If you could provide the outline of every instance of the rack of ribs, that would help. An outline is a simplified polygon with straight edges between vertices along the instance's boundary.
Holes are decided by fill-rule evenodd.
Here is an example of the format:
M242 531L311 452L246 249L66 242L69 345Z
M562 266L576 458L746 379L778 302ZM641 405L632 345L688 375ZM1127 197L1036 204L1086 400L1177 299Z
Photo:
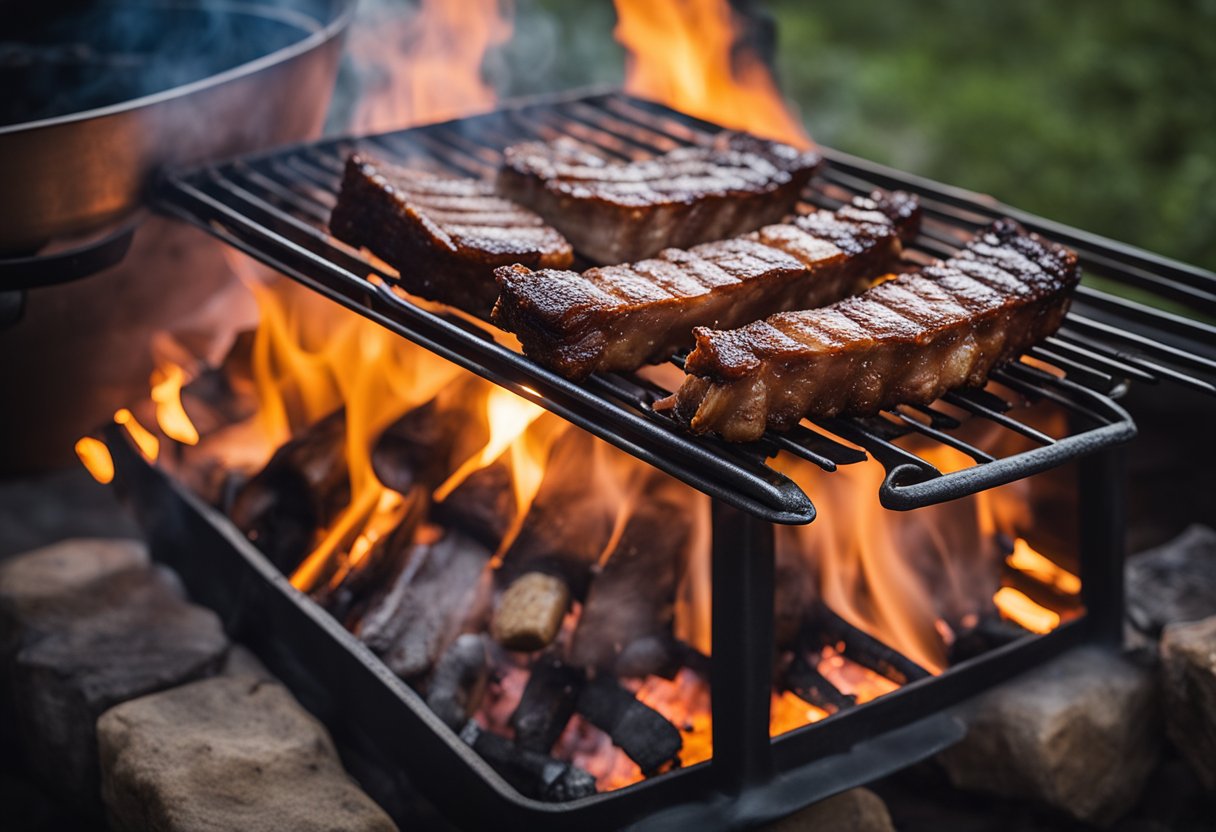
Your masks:
M1008 219L990 226L953 258L901 276L825 308L777 314L734 330L696 329L696 348L686 360L686 379L675 394L655 404L655 410L673 412L697 433L714 433L732 442L757 440L766 429L787 430L803 418L870 415L901 403L927 404L954 387L982 385L996 363L1013 358L1060 327L1080 275L1076 254L1026 231Z
M724 132L712 145L680 148L658 157L641 161L615 162L591 152L570 138L516 145L506 150L498 181L499 193L535 210L569 239L580 254L595 263L607 264L641 260L669 247L685 248L704 242L729 238L777 221L790 211L821 161L818 154L741 133Z
M574 261L570 244L537 214L494 193L494 183L394 165L355 155L348 159L338 198L329 223L333 236L352 245L365 247L398 271L400 285L410 293L454 306L486 319L499 293L493 269L518 262L536 268L566 268Z
M836 211L822 210L733 239L699 245L687 250L667 249L654 258L624 265L593 268L583 273L561 270L534 270L518 265L497 269L501 294L491 319L518 336L527 355L571 379L582 379L596 371L633 371L648 363L666 360L673 352L692 347L692 329L697 326L735 327L783 310L805 308L836 301L863 288L866 279L887 273L900 261L901 239L915 236L921 214L916 198L906 194L877 192L868 199L859 198Z

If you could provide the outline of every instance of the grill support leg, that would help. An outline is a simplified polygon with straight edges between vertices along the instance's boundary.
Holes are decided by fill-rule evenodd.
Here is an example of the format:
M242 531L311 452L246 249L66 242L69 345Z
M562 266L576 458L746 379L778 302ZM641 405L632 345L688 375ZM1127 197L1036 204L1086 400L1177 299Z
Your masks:
M1125 453L1123 447L1113 447L1081 458L1078 464L1082 596L1086 609L1086 616L1093 631L1101 640L1119 644L1123 637L1124 598L1124 565L1126 558L1126 514L1124 501Z
M774 537L772 525L716 500L712 506L713 545L712 550L712 704L714 756L712 765L720 789L734 794L750 783L766 779L773 769L769 733L770 701L773 670Z

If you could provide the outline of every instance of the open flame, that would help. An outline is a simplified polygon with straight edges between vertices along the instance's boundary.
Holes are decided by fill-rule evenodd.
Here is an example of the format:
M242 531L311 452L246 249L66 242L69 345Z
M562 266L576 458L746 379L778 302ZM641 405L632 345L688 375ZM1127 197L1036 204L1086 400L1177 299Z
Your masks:
M233 425L223 443L192 419L182 395L194 372L189 360L168 349L159 350L148 410L120 410L114 417L150 463L163 454L171 465L184 449L220 456L230 470L254 473L286 442L340 411L349 495L337 515L318 530L306 556L289 577L296 588L321 595L368 568L375 550L404 529L413 544L434 542L444 531L421 521L428 507L451 496L476 473L496 464L508 468L515 510L484 578L516 541L546 477L555 473L551 453L568 424L531 402L477 378L290 281L268 278L235 253L230 266L255 295L261 315L249 355L250 386L258 404L250 423ZM1065 598L1079 595L1080 580L1020 536L1030 521L1023 485L1011 486L941 507L903 514L883 510L875 498L884 472L875 462L846 466L830 476L800 461L781 460L785 470L815 497L821 516L811 527L778 529L779 557L792 557L813 585L806 607L820 604L934 674L947 669L954 637L989 612L1037 633L1050 632L1067 617L1002 579L1003 568ZM628 49L627 90L720 123L805 146L810 140L783 101L763 60L740 44L744 24L726 0L617 1L617 37ZM406 14L381 15L351 33L352 52L365 71L365 94L353 120L357 132L380 131L489 109L495 94L480 72L486 51L510 36L511 24L498 0L425 1ZM387 425L455 385L484 406L469 416L486 439L450 466L437 486L397 492L380 481L373 465L373 447ZM601 501L612 526L593 566L597 575L608 569L653 471L600 442L562 472ZM708 498L691 492L679 505L691 524L691 536L680 554L671 636L703 655L710 656L710 522ZM687 767L713 756L709 679L684 666L669 679L654 674L621 682L679 729L683 742L678 761ZM641 781L643 774L604 734L576 717L553 753L592 772L602 790ZM815 645L802 657L842 694L862 704L896 689L899 684L851 659L844 643ZM528 677L518 658L498 661L500 699L475 717L508 735L510 707L517 702ZM769 732L774 736L829 717L832 712L779 688L772 695ZM114 478L114 463L104 442L84 436L75 447L82 462L101 483ZM967 467L969 460L945 447L926 457L943 471ZM558 643L567 645L582 612L578 601L567 612Z
M727 0L614 0L619 20L614 35L629 50L625 83L627 91L731 128L745 130L806 148L811 142L802 125L790 112L763 60L751 49L739 47L743 31L742 22Z

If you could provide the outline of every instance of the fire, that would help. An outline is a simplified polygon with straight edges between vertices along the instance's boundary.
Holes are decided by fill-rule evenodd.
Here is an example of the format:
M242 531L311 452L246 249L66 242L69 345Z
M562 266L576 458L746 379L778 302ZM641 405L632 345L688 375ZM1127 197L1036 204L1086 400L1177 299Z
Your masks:
M1078 595L1081 590L1081 581L1079 577L1059 566L1032 548L1028 542L1020 537L1015 540L1013 552L1006 558L1006 563L1011 567L1028 575L1043 584L1054 587L1058 591L1066 595Z
M737 48L742 30L728 0L615 0L618 19L615 36L628 51L625 90L732 128L746 130L807 148L811 142L800 122L790 113L766 65L752 50Z
M94 479L101 484L108 484L113 480L115 472L113 460L108 448L105 443L93 437L86 436L78 440L75 445L75 451L82 464Z
M350 52L363 77L364 88L354 120L354 128L361 133L380 132L487 110L497 101L494 91L483 78L481 68L486 51L509 40L513 27L499 0L422 0L418 8L402 13L402 5L382 7L357 21L350 34Z
M993 600L1003 616L1015 622L1031 632L1042 634L1048 633L1059 626L1061 618L1058 613L1039 604L1020 591L1012 587L1003 587L994 594Z
M181 397L182 386L186 379L183 368L175 364L169 364L153 373L150 399L156 404L156 420L162 432L167 436L185 445L196 445L199 440L198 432L185 410Z
M121 408L114 414L114 421L125 429L130 436L145 459L150 462L155 462L159 454L160 448L159 439L139 422L131 411L126 408Z
M512 446L524 431L545 412L543 408L504 389L495 389L490 392L487 402L487 420L490 431L490 438L480 452L471 457L434 491L435 501L442 501L472 473L491 464L505 451ZM533 483L539 488L539 472L527 471L528 484L522 489L525 493Z

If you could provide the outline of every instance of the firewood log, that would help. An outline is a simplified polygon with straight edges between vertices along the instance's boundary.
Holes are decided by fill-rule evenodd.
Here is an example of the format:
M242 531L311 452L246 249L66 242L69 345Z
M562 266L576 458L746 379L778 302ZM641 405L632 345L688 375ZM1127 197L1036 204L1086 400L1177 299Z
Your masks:
M303 560L315 544L318 531L330 523L351 498L346 456L345 410L339 410L322 419L279 448L263 469L242 487L233 501L229 518L284 574L290 574Z
M622 652L638 641L670 635L678 573L691 535L691 520L681 505L681 485L657 473L640 496L603 568L591 583L570 650L570 662L578 666L621 675L617 664ZM636 674L639 656L635 650L630 659Z
M489 605L489 579L486 568L490 554L483 546L457 532L449 531L435 542L418 543L411 547L403 568L386 592L372 603L370 610L358 625L357 635L382 658L393 672L405 679L415 680L427 673L445 647L462 632L482 630Z

